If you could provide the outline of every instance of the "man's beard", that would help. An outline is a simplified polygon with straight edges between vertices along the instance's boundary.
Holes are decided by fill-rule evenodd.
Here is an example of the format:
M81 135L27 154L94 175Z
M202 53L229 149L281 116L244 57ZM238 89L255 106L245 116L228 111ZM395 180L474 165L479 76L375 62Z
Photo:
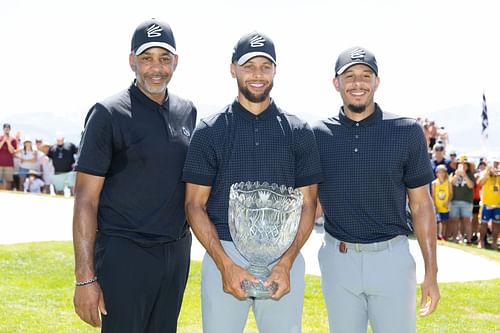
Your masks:
M141 82L143 87L148 93L153 95L157 94L161 94L165 92L167 88L168 82L165 78L164 82L159 86L156 86L150 85L148 81L148 77L144 77L144 81Z
M269 97L271 89L273 88L273 83L272 81L262 94L258 95L257 95L253 93L245 86L239 82L238 83L239 89L240 91L245 97L247 99L251 102L255 103L259 103L264 101Z
M355 113L363 113L366 109L366 105L362 104L358 105L350 104L347 106L349 110Z

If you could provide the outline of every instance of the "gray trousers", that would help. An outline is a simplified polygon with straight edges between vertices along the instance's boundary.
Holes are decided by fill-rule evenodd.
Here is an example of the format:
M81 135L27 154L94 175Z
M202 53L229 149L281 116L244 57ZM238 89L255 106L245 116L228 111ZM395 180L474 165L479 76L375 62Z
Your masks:
M252 308L258 328L261 333L300 333L303 307L305 283L304 279L305 271L305 262L301 253L297 256L290 273L291 291L279 300L240 300L223 291L221 274L211 257L206 252L202 264L202 277L201 288L203 333L236 333L243 332L248 317L249 309ZM222 246L231 259L237 264L244 268L248 267L248 263L237 250L232 242L222 241Z
M318 256L322 276L321 283L327 309L330 329L330 333L366 333L369 320L374 333L411 333L416 332L416 275L415 262L409 251L408 240L399 238L386 249L374 251L358 251L354 248L347 249L347 253L343 253L339 250L340 242L325 232L325 237Z

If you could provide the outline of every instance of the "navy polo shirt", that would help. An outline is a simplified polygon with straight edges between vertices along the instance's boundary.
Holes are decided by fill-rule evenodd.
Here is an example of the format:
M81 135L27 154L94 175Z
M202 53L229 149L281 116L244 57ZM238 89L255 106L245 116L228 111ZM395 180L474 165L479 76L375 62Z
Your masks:
M134 84L130 88L93 106L88 114L76 168L80 172L105 177L98 209L98 229L105 234L124 237L143 243L161 243L178 239L187 231L187 225L184 210L185 185L181 180L182 170L190 138L196 122L196 110L191 102L171 94L162 106L147 97Z
M415 120L383 112L377 104L375 112L367 118L359 122L354 121L346 117L341 107L339 115L320 122L313 128L317 142L325 181L319 185L319 196L325 215L325 230L332 236L342 241L358 243L369 243L387 240L399 235L407 235L413 230L406 218L406 189L418 187L430 183L434 178L427 151L426 141L421 127Z
M202 120L198 125L193 135L184 167L183 178L185 182L212 187L207 204L207 211L210 219L216 228L220 239L231 241L228 220L228 210L230 186L238 182L254 181L265 182L296 188L318 183L322 178L318 152L313 133L308 124L297 117L283 112L272 102L266 110L257 116L246 110L239 102L235 101L222 112Z

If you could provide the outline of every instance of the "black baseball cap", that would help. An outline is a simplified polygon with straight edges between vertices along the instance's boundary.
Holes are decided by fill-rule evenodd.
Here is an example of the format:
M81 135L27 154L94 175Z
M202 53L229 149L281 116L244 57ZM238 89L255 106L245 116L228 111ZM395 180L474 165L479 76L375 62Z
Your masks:
M173 54L176 54L176 43L170 26L166 23L154 18L143 22L137 27L133 35L131 43L131 52L136 55L139 55L149 48L154 47L160 47L165 49Z
M363 64L367 66L378 76L378 68L376 59L374 55L369 51L361 47L356 46L348 49L342 52L339 56L336 62L335 68L336 76L343 74L348 68L356 64Z
M237 63L238 65L242 65L252 58L259 56L262 56L267 58L276 64L276 56L274 44L272 40L267 36L259 32L254 31L254 32L249 33L242 36L235 46L233 51L232 58L232 63Z

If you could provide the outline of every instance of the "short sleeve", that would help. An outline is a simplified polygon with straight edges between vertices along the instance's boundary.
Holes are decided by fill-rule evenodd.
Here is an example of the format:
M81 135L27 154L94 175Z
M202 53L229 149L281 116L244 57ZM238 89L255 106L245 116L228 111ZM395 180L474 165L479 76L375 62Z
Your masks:
M80 146L80 152L75 169L76 171L90 174L98 176L105 176L109 169L111 162L113 150L113 132L112 119L108 110L100 104L96 104L89 112L91 114L85 127Z
M190 143L184 167L182 180L185 182L208 186L212 186L214 180L218 169L218 161L216 152L216 148L213 142L213 137L211 129L207 124L202 121L197 127L194 132Z
M296 173L296 187L300 187L318 183L323 180L320 161L319 152L313 131L306 122L298 131L297 138L294 143L295 147Z
M409 137L408 147L409 151L404 170L404 182L407 188L416 188L428 184L434 180L434 175L428 153L425 137L422 129L419 124L415 123L409 127L408 137Z

